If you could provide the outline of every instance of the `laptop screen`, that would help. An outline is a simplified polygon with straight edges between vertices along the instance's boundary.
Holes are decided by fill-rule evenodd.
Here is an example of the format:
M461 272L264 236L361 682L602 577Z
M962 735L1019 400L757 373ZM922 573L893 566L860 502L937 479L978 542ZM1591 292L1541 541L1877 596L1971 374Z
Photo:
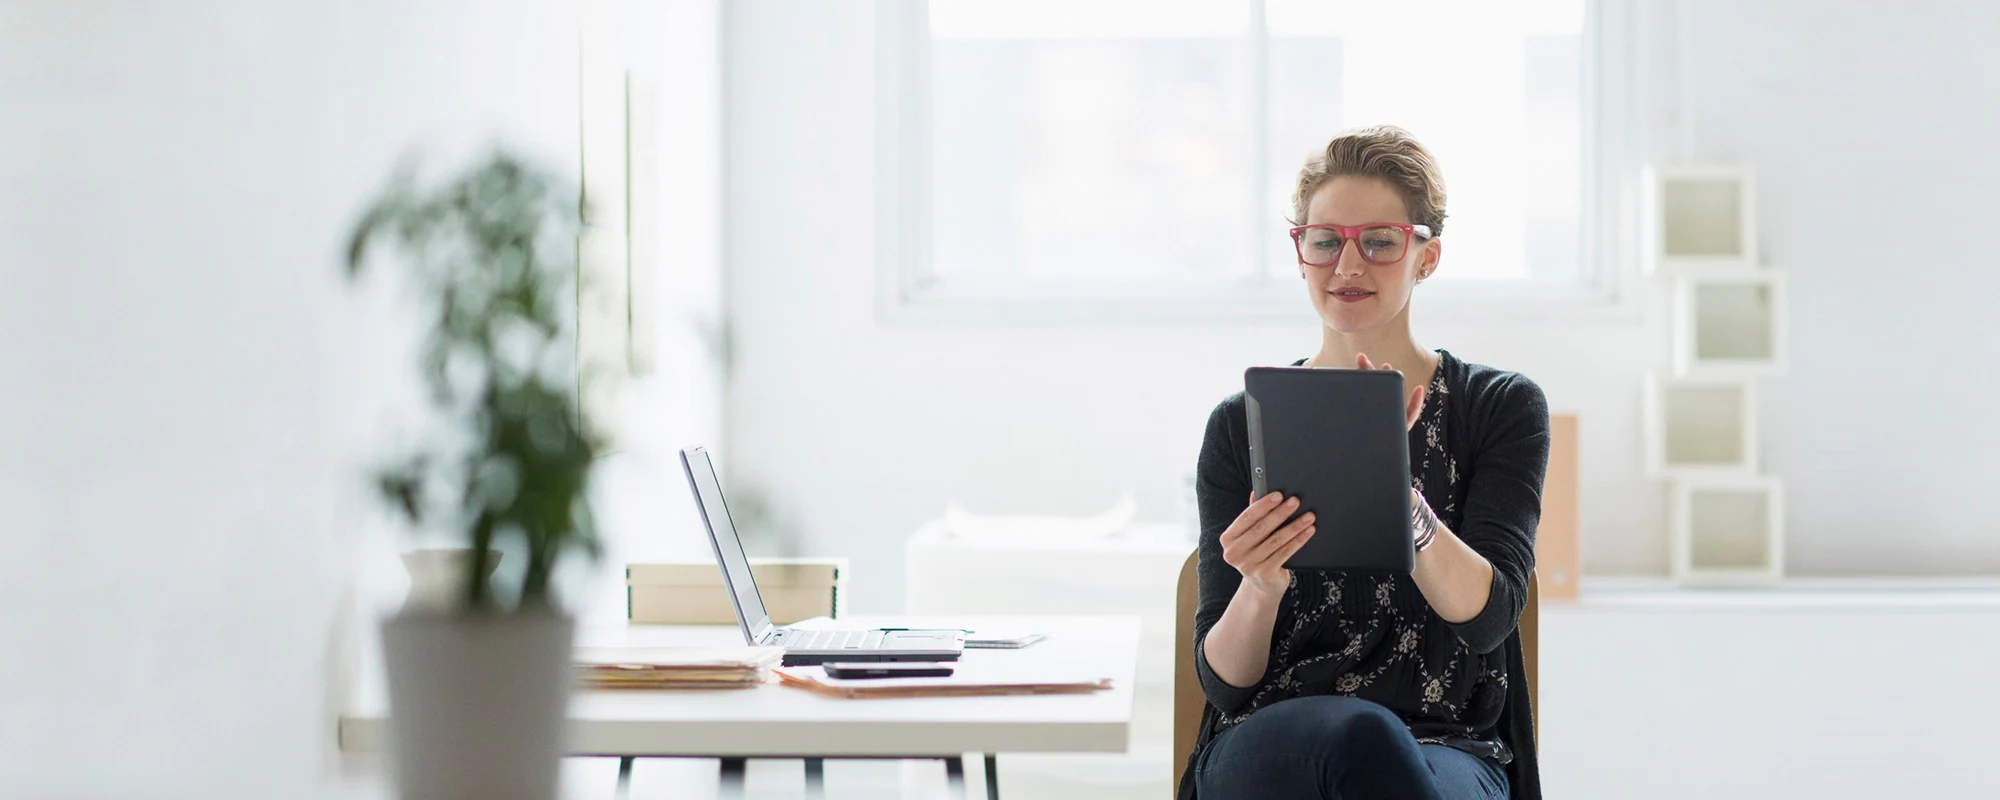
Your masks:
M681 459L718 560L722 568L726 587L730 592L748 644L758 645L772 625L753 579L747 559L728 512L714 467L705 448L691 447L681 451Z

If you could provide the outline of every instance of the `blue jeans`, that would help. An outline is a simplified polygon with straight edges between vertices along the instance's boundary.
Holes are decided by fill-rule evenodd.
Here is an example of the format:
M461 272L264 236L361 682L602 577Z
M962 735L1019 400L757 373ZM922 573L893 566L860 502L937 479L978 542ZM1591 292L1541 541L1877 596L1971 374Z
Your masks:
M1316 696L1289 699L1259 710L1212 741L1196 764L1195 791L1202 800L1233 800L1237 798L1325 798L1329 800L1374 800L1381 798L1436 800L1506 800L1509 791L1503 769L1471 754L1441 745L1419 744L1396 715L1377 703L1343 696Z

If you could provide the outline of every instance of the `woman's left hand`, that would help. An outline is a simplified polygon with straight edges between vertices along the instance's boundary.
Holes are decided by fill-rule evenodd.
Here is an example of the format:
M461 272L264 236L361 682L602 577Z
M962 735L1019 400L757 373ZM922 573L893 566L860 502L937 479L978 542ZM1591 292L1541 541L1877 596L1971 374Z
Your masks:
M1416 422L1420 416L1427 387L1417 386L1411 390L1405 409L1406 419L1406 429L1413 429ZM1357 368L1365 370L1372 369L1378 369L1395 371L1391 363L1385 362L1378 366L1373 364L1365 354L1357 354Z

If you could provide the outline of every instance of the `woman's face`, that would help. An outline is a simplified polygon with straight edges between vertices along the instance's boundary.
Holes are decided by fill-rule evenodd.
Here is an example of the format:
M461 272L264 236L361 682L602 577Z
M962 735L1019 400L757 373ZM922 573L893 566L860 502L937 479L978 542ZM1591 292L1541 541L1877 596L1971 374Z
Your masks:
M1317 267L1300 261L1298 265L1314 307L1326 326L1342 333L1356 333L1372 329L1396 318L1405 310L1416 282L1435 270L1441 249L1436 239L1411 237L1402 257L1388 264L1371 263L1362 256L1360 242L1347 242L1335 263ZM1411 223L1401 196L1384 181L1372 177L1344 176L1328 180L1311 196L1305 222L1309 225L1330 224L1352 226L1384 222Z

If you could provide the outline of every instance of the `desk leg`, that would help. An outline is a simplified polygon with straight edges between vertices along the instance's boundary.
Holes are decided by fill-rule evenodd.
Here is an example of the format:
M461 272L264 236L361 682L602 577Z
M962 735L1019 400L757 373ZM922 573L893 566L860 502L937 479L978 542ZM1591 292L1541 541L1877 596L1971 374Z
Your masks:
M746 759L741 757L726 757L720 759L719 782L719 798L740 798L745 797Z
M806 798L824 798L824 758L819 758L804 758Z
M995 754L987 753L984 757L984 768L987 800L999 800L999 780L997 776L997 759Z
M620 758L615 797L621 800L629 799L631 774L634 766L635 756L624 756Z
M962 757L949 757L944 759L947 772L948 785L952 797L964 800L968 799L964 773L964 762Z

